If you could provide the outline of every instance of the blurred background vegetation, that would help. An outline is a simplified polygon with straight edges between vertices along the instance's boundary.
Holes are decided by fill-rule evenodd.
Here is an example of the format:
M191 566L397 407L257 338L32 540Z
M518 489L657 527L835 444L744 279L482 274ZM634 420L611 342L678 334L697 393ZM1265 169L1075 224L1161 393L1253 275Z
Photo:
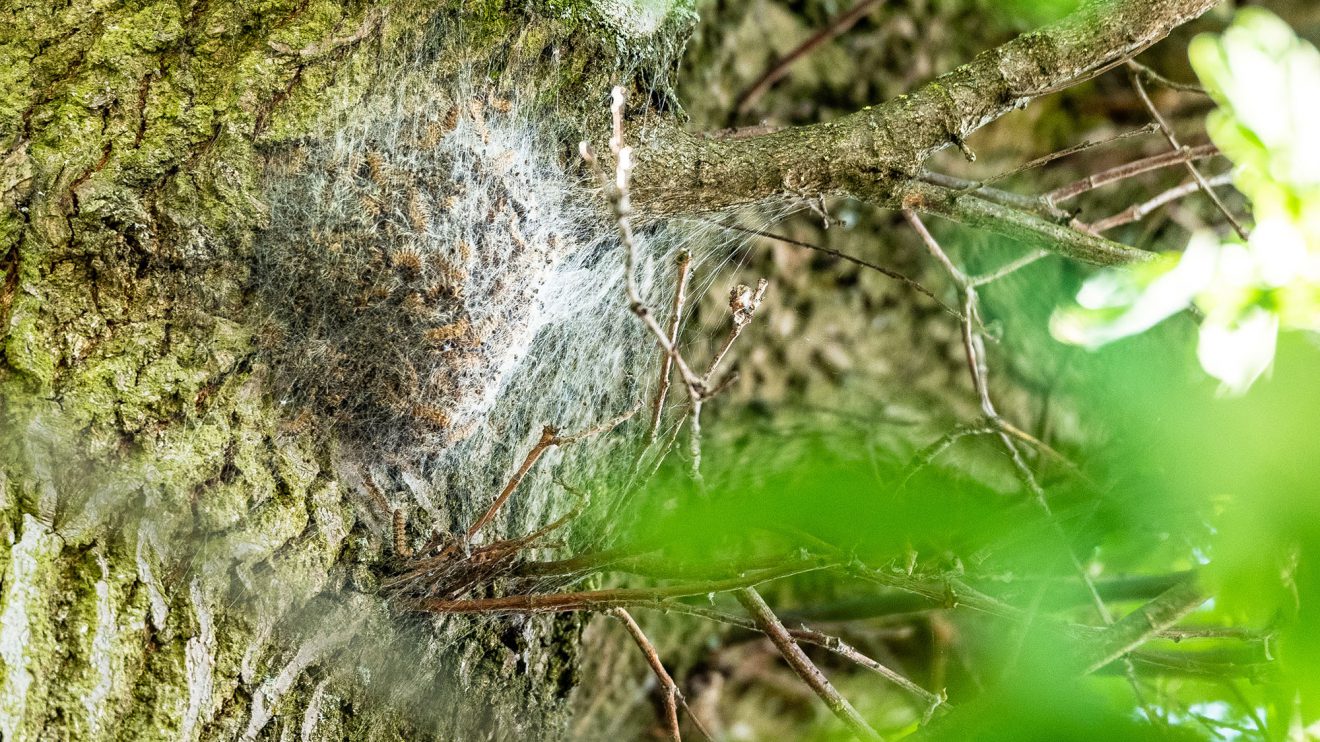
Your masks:
M927 689L950 697L929 728L917 729L925 708L903 690L821 649L810 654L882 735L945 739L1311 739L1320 733L1320 384L1320 349L1313 334L1282 334L1272 372L1240 396L1225 396L1197 361L1198 311L1184 311L1147 332L1092 351L1060 342L1050 335L1050 316L1072 302L1093 269L1054 257L1042 259L981 290L991 392L1003 417L1049 447L1022 447L1053 515L1024 489L996 436L967 432L984 417L967 368L958 320L903 281L794 243L822 246L902 273L954 306L957 289L899 214L843 200L802 206L789 215L749 210L734 221L746 231L699 262L695 284L708 288L683 332L689 347L713 346L727 331L726 287L768 277L768 297L734 353L739 379L706 413L705 494L701 496L678 460L638 497L632 545L670 543L665 556L684 569L744 563L802 548L867 565L778 582L764 593L790 627L801 621L836 634ZM900 94L985 50L1070 10L1072 2L970 0L714 0L700 5L701 24L682 61L679 95L693 131L822 122ZM688 616L647 614L643 619L697 715L723 739L845 738L844 729L760 636ZM930 169L963 178L987 178L1063 148L1141 128L1152 119L1122 69L1038 101L969 139L975 163L950 147ZM1128 614L1192 574L1210 600L1140 652L1080 680L1067 658L1104 623L1078 575L1079 563L1116 617ZM603 652L587 661L578 733L584 737L661 736L652 679L639 656ZM1196 232L1230 236L1230 225L1207 199L1192 194L1106 235L1152 251L1179 251ZM1028 170L995 186L1038 194L1109 167L1168 151L1169 142L1150 131ZM1086 194L1074 204L1082 221L1094 221L1189 181L1183 168L1167 168ZM952 225L931 222L935 236L966 273L981 275L1024 255L1026 247ZM1194 35L1221 32L1247 3L1225 3L1138 59L1170 80L1196 82L1186 51ZM1205 119L1216 103L1197 93L1151 85L1152 100L1187 145L1208 142ZM1320 41L1320 5L1308 0L1260 2L1306 39ZM1230 211L1249 221L1252 205L1230 187L1219 191ZM733 600L716 596L692 604L737 613ZM1206 175L1229 172L1229 160L1205 161ZM794 57L803 42L832 27L823 42ZM787 58L792 60L773 84L757 84ZM937 451L930 447L960 431L969 433Z

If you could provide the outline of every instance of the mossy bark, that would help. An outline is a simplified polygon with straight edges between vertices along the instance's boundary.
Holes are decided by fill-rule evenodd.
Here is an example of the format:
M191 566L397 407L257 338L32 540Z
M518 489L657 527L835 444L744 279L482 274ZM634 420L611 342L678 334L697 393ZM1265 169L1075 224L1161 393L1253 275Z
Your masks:
M335 437L278 405L252 317L253 255L269 216L262 192L268 151L326 134L326 110L372 87L379 60L441 18L464 33L432 50L432 65L480 69L497 85L501 75L540 76L540 88L581 106L544 109L548 127L570 137L587 117L588 91L625 71L653 85L689 23L690 8L659 3L535 4L286 0L129 0L125 2L13 0L0 15L0 563L0 737L7 739L400 739L545 738L562 733L576 662L574 620L438 624L402 612L377 595L378 573L391 554L385 520L346 469ZM443 509L470 513L469 493L452 491Z

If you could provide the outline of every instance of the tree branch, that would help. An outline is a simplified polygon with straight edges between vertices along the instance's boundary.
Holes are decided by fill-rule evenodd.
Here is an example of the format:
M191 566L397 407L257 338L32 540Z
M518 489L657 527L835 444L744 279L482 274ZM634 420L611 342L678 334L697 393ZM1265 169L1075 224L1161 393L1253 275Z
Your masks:
M790 666L799 676L856 735L863 739L877 740L882 739L867 723L847 700L838 692L824 675L806 655L755 589L748 587L735 592L735 596L760 628L770 639Z
M974 131L1044 93L1082 81L1116 65L1166 36L1172 29L1210 9L1215 0L1091 0L1067 18L988 51L912 93L832 121L743 138L711 139L683 131L676 122L653 119L642 130L632 194L638 209L654 214L716 210L776 197L847 193L884 205L897 206L893 187L918 175L927 158L946 146L959 144Z
M1194 578L1189 578L1172 587L1145 605L1108 627L1098 639L1097 644L1086 658L1085 673L1092 673L1122 657L1168 628L1204 603L1207 597L1198 587Z

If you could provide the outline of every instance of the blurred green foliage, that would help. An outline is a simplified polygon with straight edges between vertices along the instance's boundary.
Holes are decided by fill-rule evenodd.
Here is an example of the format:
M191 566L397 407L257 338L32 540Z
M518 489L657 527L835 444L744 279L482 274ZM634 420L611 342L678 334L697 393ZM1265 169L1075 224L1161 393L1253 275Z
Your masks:
M993 6L994 11L1009 20L1030 27L1036 27L1059 19L1076 10L1081 0L1002 0Z

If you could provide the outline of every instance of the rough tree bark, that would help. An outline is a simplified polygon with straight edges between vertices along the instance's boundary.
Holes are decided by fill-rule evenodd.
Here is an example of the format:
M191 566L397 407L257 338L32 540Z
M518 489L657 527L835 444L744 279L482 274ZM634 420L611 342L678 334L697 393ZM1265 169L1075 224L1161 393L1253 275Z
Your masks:
M1120 246L1060 229L1037 215L1005 214L914 180L926 156L1043 91L1076 80L1149 44L1211 4L1205 0L1091 3L1072 19L980 58L921 91L838 122L759 137L722 140L694 137L677 127L664 74L691 22L691 6L650 0L506 3L415 0L341 3L328 0L130 0L119 2L9 0L0 18L0 455L0 735L5 739L302 739L539 738L561 734L575 674L576 620L547 618L514 622L423 621L403 614L379 595L378 569L392 558L387 510L396 501L353 465L374 442L355 428L351 445L324 426L360 411L321 389L308 415L287 409L280 394L280 339L306 327L271 328L258 276L274 214L268 196L306 176L300 169L390 74L414 74L420 100L434 100L442 137L452 115L481 120L457 86L482 78L477 104L500 109L500 91L521 87L520 104L539 108L552 151L595 131L610 84L624 80L647 113L635 190L639 206L657 214L713 208L775 197L845 192L961 218L1071 247L1073 255L1105 263L1140 257ZM435 527L454 531L482 509L472 492L452 486L431 509ZM471 481L499 482L514 457L475 467ZM425 332L461 337L464 318ZM362 180L388 180L368 154ZM455 413L446 409L421 416L445 428ZM530 523L548 506L531 501L520 517ZM333 243L308 233L308 247L333 253ZM326 378L334 381L335 356L326 350ZM320 271L294 276L301 292Z
M0 340L0 498L3 502L0 553L0 736L4 739L445 739L553 737L565 722L565 698L574 685L574 620L436 626L394 609L377 595L375 569L391 556L388 521L360 476L344 479L346 456L319 417L283 410L269 383L281 371L263 348L259 279L263 229L280 220L266 197L294 178L287 160L334 135L334 121L410 67L424 78L454 84L490 73L493 88L529 86L563 103L540 105L548 132L577 138L585 110L624 75L659 78L690 21L689 9L660 3L340 2L328 0L134 0L110 3L13 0L0 13ZM484 493L453 492L436 509L467 523ZM441 121L466 100L437 81L429 94ZM485 478L506 476L509 453L471 466ZM330 248L310 235L284 235L320 253ZM446 632L465 638L453 651L438 649Z

